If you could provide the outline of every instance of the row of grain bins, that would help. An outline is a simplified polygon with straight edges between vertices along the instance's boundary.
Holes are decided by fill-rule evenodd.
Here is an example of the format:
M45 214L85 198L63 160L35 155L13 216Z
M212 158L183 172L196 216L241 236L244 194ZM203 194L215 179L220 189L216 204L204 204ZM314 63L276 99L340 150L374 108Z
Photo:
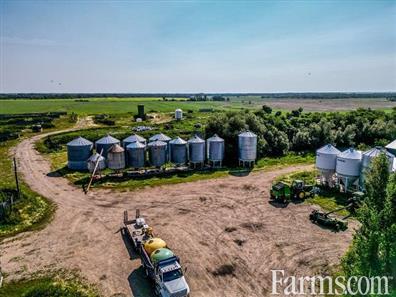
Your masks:
M118 170L128 167L139 169L146 165L146 154L148 151L148 160L152 167L160 167L169 161L176 165L185 165L188 161L193 168L203 166L207 159L208 164L214 167L221 167L224 157L224 151L225 147L224 140L216 134L209 138L205 141L196 135L187 141L179 137L172 139L164 134L160 133L149 138L148 144L146 139L138 135L134 134L124 139L121 147L121 141L109 135L100 139L95 142L95 152L93 155L93 143L81 137L76 138L67 144L68 158L68 168L75 170L84 170L88 169L92 172L97 165L99 170L107 167L114 170ZM239 161L242 166L250 166L254 165L257 154L257 136L251 132L248 131L238 134Z
M350 148L342 152L330 144L328 144L320 148L316 152L316 168L319 170L321 183L328 186L333 187L338 184L343 191L360 190L364 188L364 175L371 163L373 159L383 153L388 157L389 171L396 171L396 159L394 154L396 153L396 140L384 148L380 147L376 147L364 152Z

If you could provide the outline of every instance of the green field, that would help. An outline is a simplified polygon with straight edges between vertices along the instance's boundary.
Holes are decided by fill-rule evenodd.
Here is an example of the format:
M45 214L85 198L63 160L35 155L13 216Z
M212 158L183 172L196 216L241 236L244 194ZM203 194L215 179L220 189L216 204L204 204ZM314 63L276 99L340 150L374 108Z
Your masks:
M137 105L144 104L146 112L173 112L176 108L180 108L185 111L190 110L197 111L202 108L212 108L219 111L245 109L259 109L264 104L268 105L274 110L292 110L301 107L308 111L345 111L355 109L361 107L389 111L396 106L396 102L391 102L383 98L319 99L301 99L291 98L287 99L267 98L262 98L259 96L230 96L230 101L221 102L213 101L187 101L183 98L172 99L175 101L163 101L162 98L155 97L141 98L100 98L78 99L0 99L0 114L10 114L40 112L47 112L60 111L73 112L81 115L107 113L107 114L130 113L137 113Z
M197 102L180 100L172 101L164 101L160 98L95 98L91 99L46 99L40 100L32 99L0 100L0 114L11 114L24 113L41 112L60 111L73 112L81 115L88 114L97 114L104 113L109 114L126 113L130 112L137 113L137 106L144 103L146 112L173 112L175 109L180 108L186 111L189 110L197 111L202 108L212 108L218 110L234 108L238 109L243 107L242 103L218 102L209 101L201 102Z

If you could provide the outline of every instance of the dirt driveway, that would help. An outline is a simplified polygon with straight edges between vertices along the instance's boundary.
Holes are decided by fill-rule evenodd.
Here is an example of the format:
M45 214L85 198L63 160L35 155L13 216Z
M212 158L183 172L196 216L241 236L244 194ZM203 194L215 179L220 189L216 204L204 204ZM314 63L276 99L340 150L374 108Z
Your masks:
M269 172L254 173L244 177L233 177L151 188L128 192L113 192L109 190L95 190L85 196L80 189L71 186L66 179L49 175L50 165L34 148L34 142L46 135L39 135L21 142L15 149L20 168L26 182L38 193L55 201L58 206L54 220L42 231L24 233L2 242L0 246L3 271L11 278L18 278L40 270L62 268L79 270L91 282L96 284L105 296L151 296L150 286L143 278L139 259L129 253L120 231L124 208L132 211L139 207L155 230L181 258L183 264L187 269L187 278L192 290L191 296L211 297L224 296L239 297L270 296L271 284L270 269L284 269L289 274L308 275L317 274L339 261L340 256L345 252L351 240L352 230L336 234L311 224L308 219L311 207L307 205L290 205L286 208L276 208L268 203L268 190L272 180L277 175L308 167L300 166Z

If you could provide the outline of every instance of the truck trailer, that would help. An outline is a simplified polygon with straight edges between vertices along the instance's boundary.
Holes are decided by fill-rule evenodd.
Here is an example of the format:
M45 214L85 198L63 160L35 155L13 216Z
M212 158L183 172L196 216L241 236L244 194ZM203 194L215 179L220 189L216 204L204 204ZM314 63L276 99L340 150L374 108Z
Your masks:
M132 243L134 250L139 256L147 278L153 282L155 295L161 297L185 297L189 296L190 290L184 275L180 260L176 255L173 255L164 259L153 261L149 254L146 250L144 244L154 238L155 238L151 227L147 225L144 218L140 216L140 211L137 209L135 219L131 220L128 219L128 212L124 210L124 226L123 228L125 233Z

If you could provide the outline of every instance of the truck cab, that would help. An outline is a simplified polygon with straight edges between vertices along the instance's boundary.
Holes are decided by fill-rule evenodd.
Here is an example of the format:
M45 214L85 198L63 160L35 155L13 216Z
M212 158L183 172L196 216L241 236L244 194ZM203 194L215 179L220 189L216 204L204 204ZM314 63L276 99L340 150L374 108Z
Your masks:
M157 296L164 297L185 297L189 295L190 291L189 287L187 283L183 274L182 268L178 261L177 257L172 257L172 258L159 262L155 269L155 284L155 292Z

